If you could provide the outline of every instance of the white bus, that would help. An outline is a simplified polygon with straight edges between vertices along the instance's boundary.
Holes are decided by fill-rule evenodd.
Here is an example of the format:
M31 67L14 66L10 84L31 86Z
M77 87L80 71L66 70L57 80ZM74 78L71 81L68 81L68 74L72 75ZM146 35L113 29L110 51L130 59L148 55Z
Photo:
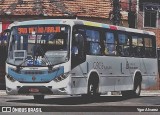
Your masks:
M121 91L122 96L140 96L141 89L145 89L156 86L157 80L157 68L156 45L156 41L155 34L152 32L122 27L99 23L75 19L44 19L42 20L34 20L18 22L9 27L10 31L10 35L8 41L8 55L6 63L6 74L5 78L6 82L6 90L7 94L12 95L24 94L25 95L33 95L35 100L44 99L44 95L68 94L66 95L86 95L95 96L101 94L105 94L112 91Z

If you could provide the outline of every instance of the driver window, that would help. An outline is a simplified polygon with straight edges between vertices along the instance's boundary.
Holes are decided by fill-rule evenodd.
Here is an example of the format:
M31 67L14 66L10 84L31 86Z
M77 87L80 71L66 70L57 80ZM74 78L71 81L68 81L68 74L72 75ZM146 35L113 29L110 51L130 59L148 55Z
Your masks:
M84 52L84 41L85 43L84 39L85 41L84 34L84 30L82 29L75 28L73 32L72 48L72 54L76 55L80 53L81 51L81 53Z

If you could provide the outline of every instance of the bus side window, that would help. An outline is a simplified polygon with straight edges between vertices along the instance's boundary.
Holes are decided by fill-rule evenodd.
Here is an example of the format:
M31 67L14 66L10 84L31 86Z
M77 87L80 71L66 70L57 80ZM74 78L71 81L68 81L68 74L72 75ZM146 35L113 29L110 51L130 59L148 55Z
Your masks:
M142 37L138 37L138 44L137 42L138 46L137 52L139 57L144 57L144 41Z
M118 34L119 45L117 49L119 55L124 56L129 56L130 52L129 39L127 35L123 34Z
M105 49L104 54L107 55L116 55L116 45L114 33L110 32L106 32L105 35L105 41L104 39Z
M101 55L101 51L100 40L100 36L99 31L93 30L88 30L90 29L86 30L87 45L87 53L91 55Z
M142 38L138 36L132 36L132 56L139 57L144 57L144 43L143 45L144 41L143 43L143 38Z
M137 48L136 50L137 44L137 36L132 36L132 56L136 56L137 54Z
M145 46L145 56L148 57L154 57L154 49L153 45L152 40L151 38L144 38Z

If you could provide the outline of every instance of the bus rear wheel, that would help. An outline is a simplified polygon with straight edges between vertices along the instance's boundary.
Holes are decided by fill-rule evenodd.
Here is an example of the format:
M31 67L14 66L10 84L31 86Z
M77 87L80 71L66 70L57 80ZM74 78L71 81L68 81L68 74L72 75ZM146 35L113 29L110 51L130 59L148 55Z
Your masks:
M35 101L39 101L40 102L44 100L44 95L34 95L34 99Z
M139 97L141 92L141 81L139 80L135 80L133 92L133 96L135 97Z
M136 77L134 81L134 86L133 90L129 91L123 91L121 92L123 97L128 97L126 98L130 97L134 97L132 98L139 97L140 96L141 90L141 81L142 83L141 77Z

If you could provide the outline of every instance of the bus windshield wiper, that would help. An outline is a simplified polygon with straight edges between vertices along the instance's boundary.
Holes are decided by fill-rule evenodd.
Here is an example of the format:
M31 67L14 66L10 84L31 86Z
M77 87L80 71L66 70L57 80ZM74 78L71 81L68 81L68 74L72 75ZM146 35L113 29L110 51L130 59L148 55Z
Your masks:
M50 62L48 58L45 54L43 49L41 48L43 47L38 47L40 51L44 57L44 59L48 62L42 61L45 62L48 68L51 69L52 69L52 62Z
M23 67L22 66L27 60L28 62L28 58L25 58L25 60L23 62L18 65L16 65L16 72L19 72ZM46 64L49 69L52 69L52 65L47 65L47 62L46 62L42 60L40 61L42 61ZM45 56L48 61L49 61L47 57ZM32 60L34 61L36 60ZM33 62L33 63L34 63L35 62Z
M25 59L21 64L17 65L16 66L16 72L18 72L22 69L22 65L27 61L28 61L26 57Z

